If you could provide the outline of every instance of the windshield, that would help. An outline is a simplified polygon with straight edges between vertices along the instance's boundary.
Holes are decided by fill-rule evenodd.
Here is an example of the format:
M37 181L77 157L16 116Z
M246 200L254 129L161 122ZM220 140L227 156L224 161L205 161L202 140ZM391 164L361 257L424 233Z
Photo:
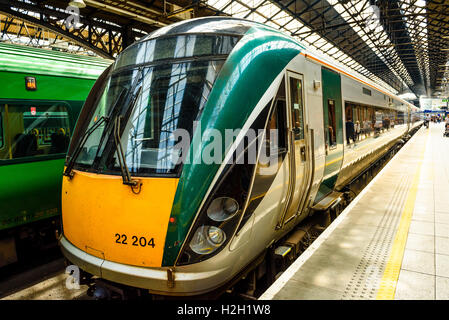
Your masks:
M178 129L185 129L192 138L194 121L198 119L204 107L215 80L225 60L213 60L211 61L193 61L144 67L140 73L138 69L127 70L115 73L108 79L104 90L92 115L88 128L92 126L103 117L110 117L121 112L126 114L126 110L121 110L128 104L125 102L115 105L123 91L128 92L135 83L135 88L141 88L135 104L129 114L125 119L124 129L121 135L121 141L130 174L176 174L178 169L177 159L173 155L176 142L171 134ZM88 138L75 162L78 169L92 169L96 171L105 171L120 172L120 168L115 147L110 150L106 147L110 130L105 130L108 126L108 122L103 122Z
M92 110L82 130L73 143L79 150L79 154L73 154L74 167L80 170L117 174L121 172L117 150L117 143L114 139L114 122L120 116L120 141L129 172L134 175L179 175L181 163L178 159L181 153L173 147L177 144L172 133L181 128L193 138L193 122L199 118L208 98L215 80L229 54L240 38L234 35L190 34L157 38L135 44L125 50L117 59L102 89L96 94L97 99L88 99L92 105L83 106L88 110Z

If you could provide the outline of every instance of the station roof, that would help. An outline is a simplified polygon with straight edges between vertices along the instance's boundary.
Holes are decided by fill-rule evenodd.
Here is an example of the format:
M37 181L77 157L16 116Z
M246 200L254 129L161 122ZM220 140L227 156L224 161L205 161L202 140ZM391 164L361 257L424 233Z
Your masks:
M306 45L310 46L388 89L399 94L409 92L413 93L418 97L422 96L445 97L449 96L447 76L449 78L449 0L350 0L173 0L169 2L161 0L83 0L88 7L80 9L82 29L65 34L63 27L55 31L79 41L80 45L90 45L91 49L110 56L114 56L135 40L156 29L169 24L194 17L217 15L227 15L252 20L270 25L291 35ZM61 26L56 23L45 25L42 15L49 17L58 16L60 20L67 15L68 0L0 0L0 13L19 18L51 28ZM96 32L92 34L92 26L97 26Z
M435 1L411 0L399 1L299 0L208 0L209 5L224 13L269 24L286 32L366 76L399 93L411 91L418 97L422 95L448 95L446 83L449 47L449 0Z

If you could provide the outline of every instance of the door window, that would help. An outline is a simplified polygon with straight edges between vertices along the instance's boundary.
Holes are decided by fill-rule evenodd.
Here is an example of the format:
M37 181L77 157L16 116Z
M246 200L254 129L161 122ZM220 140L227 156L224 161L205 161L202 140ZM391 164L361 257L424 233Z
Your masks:
M302 82L302 80L294 78L290 78L290 93L291 105L292 127L293 131L295 140L300 140L304 139L304 131L303 108Z
M337 132L336 123L335 100L331 99L328 99L328 139L329 145L331 148L336 147L336 130Z

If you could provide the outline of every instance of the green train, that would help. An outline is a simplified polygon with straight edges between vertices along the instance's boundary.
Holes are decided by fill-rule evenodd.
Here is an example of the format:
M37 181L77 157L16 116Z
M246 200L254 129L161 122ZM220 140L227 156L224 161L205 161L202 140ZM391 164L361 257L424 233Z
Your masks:
M0 43L0 131L0 267L13 263L18 259L18 245L35 246L45 243L45 237L54 239L54 229L60 226L57 220L60 214L60 199L62 175L64 160L70 137L84 102L95 81L103 71L112 61L104 59L18 45Z

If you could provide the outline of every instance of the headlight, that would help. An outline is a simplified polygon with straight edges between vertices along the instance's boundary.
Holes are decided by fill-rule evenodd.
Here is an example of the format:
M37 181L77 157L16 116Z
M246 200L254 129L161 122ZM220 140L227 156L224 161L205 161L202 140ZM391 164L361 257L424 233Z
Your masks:
M212 226L200 226L196 231L189 245L192 251L198 254L202 255L209 254L213 252L217 249L225 242L226 238L226 234L220 228Z
M231 218L238 212L239 208L239 204L235 199L228 197L220 197L213 200L209 206L207 210L207 214L209 218L215 221L220 222L225 221Z

